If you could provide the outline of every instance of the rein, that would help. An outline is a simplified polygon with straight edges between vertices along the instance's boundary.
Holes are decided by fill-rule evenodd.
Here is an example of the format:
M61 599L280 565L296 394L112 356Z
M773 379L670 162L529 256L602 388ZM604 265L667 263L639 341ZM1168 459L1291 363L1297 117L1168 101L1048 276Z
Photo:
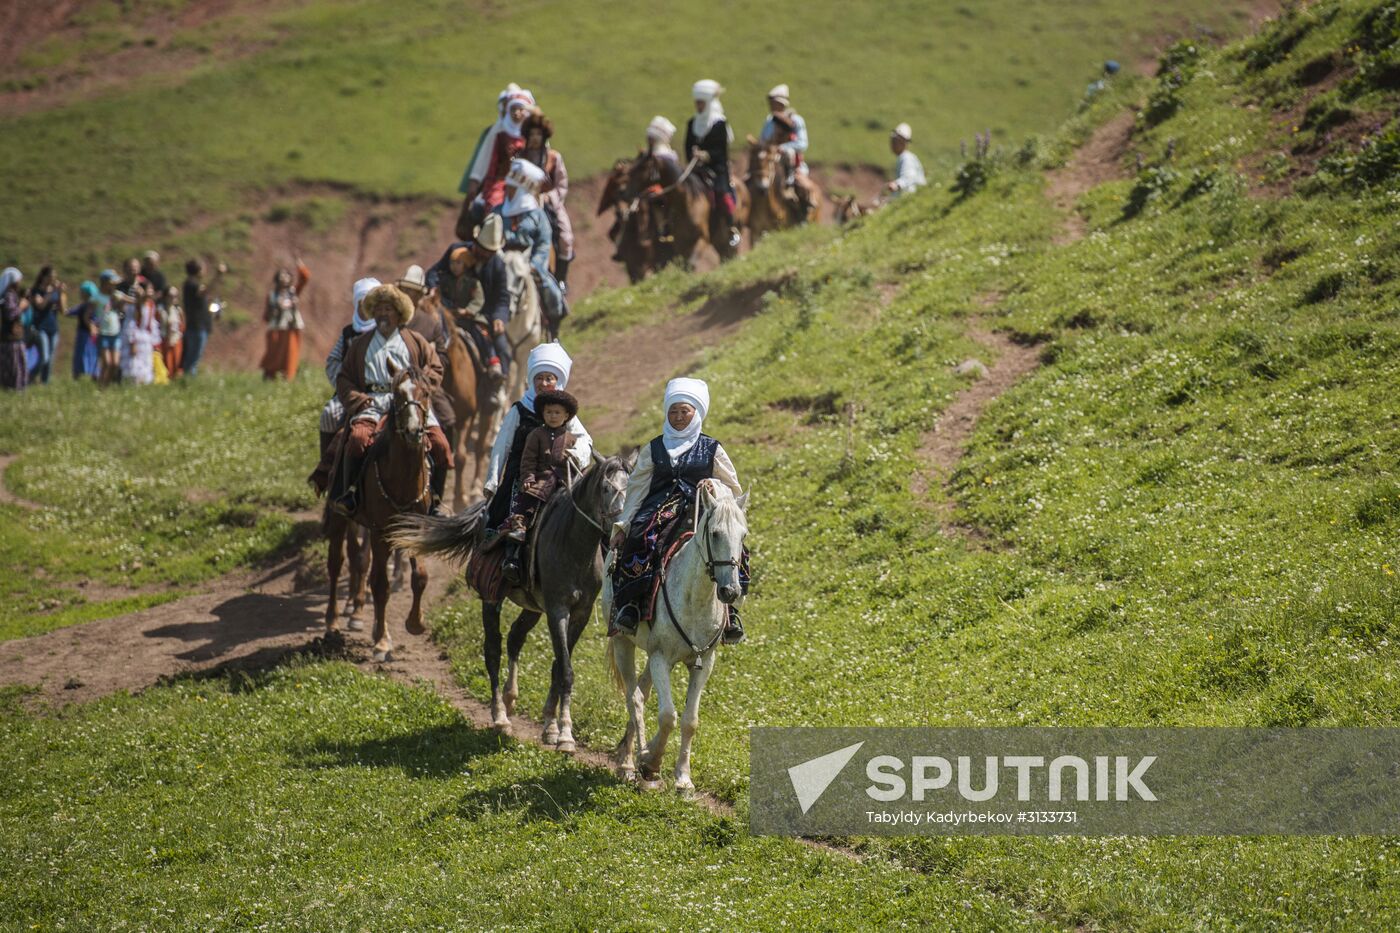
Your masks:
M576 513L583 518L606 538L608 534L607 530L592 516L583 511L574 498L573 491L574 472L577 468L570 457L566 462L566 494L570 504ZM581 470L577 475L582 476Z
M662 570L660 585L663 602L667 615L675 629L679 633L694 657L694 661L689 666L698 670L701 665L701 656L714 648L723 634L725 626L721 624L709 642L702 647L696 645L680 623L671 602L667 586L670 565L669 561ZM694 531L691 535L692 542L697 536L706 539L701 545L704 553L707 573L712 582L716 582L714 570L716 566L739 566L738 558L716 562L708 545L708 534L702 534L700 527L700 498L697 490L695 512ZM707 523L712 511L707 511L706 516Z
M643 197L653 199L662 197L674 191L682 185L689 177L698 163L699 155L697 154L691 158L685 168L675 181L669 185L662 187L655 185L650 186L641 192L628 204L624 208L624 218L634 213Z
M378 460L373 464L376 484L382 496L399 512L407 512L424 503L430 496L430 484L429 479L431 468L424 440L426 436L428 407L426 403L415 399L411 399L405 404L418 409L420 427L415 431L401 429L397 404L390 406L394 432L406 440L416 443L422 450L424 482L416 497L406 504L398 502L386 488L383 482L383 473Z

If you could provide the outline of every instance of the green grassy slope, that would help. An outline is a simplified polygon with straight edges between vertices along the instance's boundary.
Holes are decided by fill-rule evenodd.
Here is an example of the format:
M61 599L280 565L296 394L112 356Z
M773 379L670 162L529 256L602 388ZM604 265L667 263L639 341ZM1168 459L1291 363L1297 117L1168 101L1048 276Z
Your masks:
M1393 725L1400 716L1395 671L1400 590L1395 578L1400 456L1395 409L1398 253L1395 91L1387 88L1399 32L1392 6L1321 3L1227 54L1174 53L1183 77L1121 88L1054 138L990 163L987 189L965 200L941 190L889 208L843 238L816 229L787 236L709 278L710 289L790 277L782 295L704 370L716 398L706 429L723 439L754 491L751 519L757 566L748 646L724 653L707 699L696 778L743 803L750 724L1102 724ZM962 841L877 847L1022 897L1066 922L1139 925L1385 922L1400 895L1383 840ZM992 407L953 483L963 515L996 535L989 549L945 537L910 486L922 433L958 387L952 364L979 351L963 334L973 313L1045 342L1046 365ZM1134 134L1145 165L1138 178L1103 185L1083 199L1093 232L1070 247L1050 245L1060 221L1043 197L1040 166L1126 103L1179 97L1177 114ZM1259 191L1283 163L1309 158L1288 115L1341 107L1390 122L1368 149L1339 129L1314 177L1288 198ZM595 635L584 642L575 718L591 741L611 742L624 723ZM474 608L444 614L465 677L484 695ZM536 647L524 678L531 706L542 701L548 657ZM899 288L889 307L877 312L879 282ZM793 408L830 391L836 398L810 413ZM839 414L848 402L858 407L851 439ZM1320 84L1309 76L1325 58L1334 72Z
M694 758L698 783L746 807L746 730L751 724L1386 725L1400 721L1397 655L1400 436L1394 399L1400 343L1400 166L1394 77L1400 21L1392 4L1320 2L1225 52L1173 50L1163 80L1125 81L1062 129L977 168L987 186L965 198L942 186L890 207L851 230L809 229L776 237L749 256L702 278L671 274L589 300L573 325L584 342L760 282L780 283L760 314L702 367L716 401L706 429L723 439L753 491L754 590L748 605L749 643L723 653L706 697ZM960 927L1035 922L1081 928L1395 928L1400 908L1393 839L1319 838L856 841L871 857L858 868L762 840L666 799L640 796L531 751L486 749L431 700L325 666L276 672L257 684L189 684L41 720L11 707L0 720L21 761L0 804L26 832L3 837L6 860L37 874L2 893L7 914L177 925L201 912L279 921L332 902L350 918L370 916L377 893L433 920L479 916L453 899L526 883L507 920L522 925L610 926L636 898L670 925L703 921L709 902L676 903L606 867L633 859L642 875L694 865L699 889L737 875L749 887L722 900L741 926L880 924L899 913ZM923 433L963 384L951 367L982 350L966 334L970 317L1042 341L1043 366L989 408L953 481L959 515L991 533L989 547L943 535L928 501L910 491ZM1132 140L1144 170L1090 191L1080 202L1091 232L1077 243L1054 245L1061 219L1045 197L1044 170L1128 104L1145 110ZM600 748L616 742L624 715L603 668L600 624L579 643L575 729ZM471 690L483 693L477 611L466 602L440 610L433 623ZM526 647L522 706L538 710L548 678L548 645L538 636ZM82 762L111 757L119 793L87 794ZM21 492L39 494L58 458L21 459ZM824 911L869 910L805 916L779 893L802 877ZM583 866L599 874L558 902L544 885ZM269 825L287 823L259 862L245 819ZM285 405L285 388L248 385L250 411ZM38 877L50 861L86 884L66 894ZM384 864L399 883L375 890L368 867ZM184 821L198 790L220 804ZM632 427L634 440L654 434L658 410ZM367 799L393 800L386 816L365 811ZM196 772L213 767L219 783L208 791Z
M63 379L11 401L0 423L0 450L20 455L3 476L7 490L43 508L0 503L0 563L24 572L0 575L0 640L33 634L61 626L115 615L171 596L179 589L295 547L317 531L310 519L298 525L291 513L314 507L305 479L316 460L315 418L328 393L324 381L309 373L293 384L266 383L254 375L219 376L168 387L104 391ZM94 603L76 585L85 581L146 591L141 593L110 592Z
M1004 139L1054 127L1105 57L1133 62L1169 31L1200 25L1241 32L1246 4L1182 0L1168 9L1142 0L1090 0L1070 6L1039 0L850 4L779 1L758 9L742 4L532 2L507 6L438 1L414 3L318 1L226 19L172 36L151 52L205 46L215 51L187 73L158 74L64 108L0 120L0 134L17 144L0 148L0 257L34 266L47 259L83 267L108 263L110 250L154 243L173 249L227 248L240 211L260 207L258 191L293 180L331 181L389 194L452 194L480 128L491 120L496 93L510 79L532 88L557 123L557 144L576 173L595 173L638 145L649 117L661 111L680 124L689 111L689 84L705 74L723 81L736 132L758 132L766 89L782 80L791 84L812 133L814 159L885 163L888 126L909 119L926 158L945 162L972 133L990 128ZM244 58L216 54L223 47L256 49ZM98 44L115 24L100 21L91 29Z

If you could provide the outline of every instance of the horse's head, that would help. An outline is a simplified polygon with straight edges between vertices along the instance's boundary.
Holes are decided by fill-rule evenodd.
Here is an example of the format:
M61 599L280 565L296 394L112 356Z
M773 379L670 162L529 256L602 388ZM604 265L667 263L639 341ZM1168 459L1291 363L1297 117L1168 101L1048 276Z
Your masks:
M400 370L391 359L387 364L391 379L391 404L390 419L396 433L416 446L423 447L428 426L428 416L430 401L430 390L419 372L411 368Z
M595 216L601 216L609 210L619 207L624 198L624 188L627 182L632 161L619 158L615 163L605 182Z
M766 192L775 186L781 162L781 156L777 146L754 143L750 148L750 160L748 176L749 185L759 192Z
M630 469L630 462L620 457L603 457L594 451L592 465L585 475L579 498L588 501L600 519L603 526L608 529L621 516L625 503L626 490Z
M747 532L747 524L744 509L748 495L737 499L728 487L713 479L707 479L700 482L697 488L698 503L701 514L696 531L709 574L715 583L720 601L726 604L736 604L742 595L739 573L739 565Z

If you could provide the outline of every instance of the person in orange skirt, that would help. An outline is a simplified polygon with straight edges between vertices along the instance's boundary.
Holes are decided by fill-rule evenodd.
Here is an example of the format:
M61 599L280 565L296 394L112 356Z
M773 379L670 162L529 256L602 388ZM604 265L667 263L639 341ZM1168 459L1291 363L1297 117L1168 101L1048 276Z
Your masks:
M161 351L168 375L172 379L181 374L181 368L184 327L184 317L180 302L180 288L176 286L168 286L157 304L157 315L161 332Z
M301 335L305 325L299 307L299 297L310 278L310 271L302 261L297 259L295 275L284 267L277 270L267 299L264 317L266 325L266 349L261 365L265 379L270 380L282 375L289 380L295 379L299 363Z

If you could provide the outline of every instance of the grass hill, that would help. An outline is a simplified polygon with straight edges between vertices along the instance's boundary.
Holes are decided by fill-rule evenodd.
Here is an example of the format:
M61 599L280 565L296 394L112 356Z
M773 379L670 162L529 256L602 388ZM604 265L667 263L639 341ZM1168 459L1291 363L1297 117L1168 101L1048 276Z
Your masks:
M29 269L54 260L72 284L123 257L154 246L175 260L196 252L232 259L235 303L256 310L272 265L293 248L318 255L314 287L336 285L312 296L312 316L340 319L350 281L358 274L400 273L409 260L435 259L450 229L458 179L481 128L491 121L497 91L512 79L532 89L557 124L556 142L578 183L634 151L651 116L659 111L681 124L690 111L689 86L701 75L722 79L736 132L758 132L767 88L787 81L808 120L817 161L887 164L887 129L901 119L915 124L919 149L935 164L949 163L962 140L988 128L1004 141L1054 128L1107 57L1133 66L1171 35L1242 31L1250 5L1186 0L1166 7L1141 0L1092 0L1069 7L1044 0L859 4L775 2L767 5L527 2L506 5L448 0L404 4L377 0L307 0L290 4L201 0L78 0L37 12L15 3L0 96L0 133L16 143L0 151L0 257ZM376 211L396 241L364 254L368 214ZM275 236L276 259L263 248L268 220L297 227L294 236ZM592 213L587 189L575 192L574 214Z
M1326 0L1290 11L1238 44L1177 43L1163 55L1157 78L1125 77L1057 129L938 175L934 186L847 229L812 228L774 237L745 258L699 278L670 272L631 290L599 293L581 308L570 339L582 356L651 336L717 302L749 296L753 315L693 368L711 382L715 403L707 422L751 483L756 573L746 646L723 654L707 695L695 761L697 782L745 812L747 730L752 724L1394 726L1400 719L1397 656L1400 432L1393 397L1400 371L1400 127L1400 13L1382 0ZM964 929L1394 928L1398 919L1394 840L1376 837L849 840L864 861L747 835L737 821L618 786L600 774L476 734L425 693L395 688L336 664L313 664L253 678L187 682L45 718L13 704L0 721L17 758L0 846L18 881L0 900L15 917L181 925L211 916L338 926L389 908L408 923L611 926L644 915L664 925L883 927L903 917ZM0 428L0 449L18 453L19 492L56 505L73 503L65 463L102 454L133 465L135 444L55 439L36 428L52 403L34 392ZM931 465L931 432L940 415L975 384L956 364L998 352L993 331L1034 347L1039 366L986 409L951 472ZM575 729L598 748L616 741L624 717L602 667L600 625L579 644ZM471 691L482 692L476 610L466 601L437 612L433 628ZM317 399L230 378L248 409L312 417ZM607 440L654 434L661 373ZM83 526L57 509L48 528L3 505L0 515L34 534L32 551ZM549 659L540 640L527 647L522 706L542 703ZM262 481L228 475L215 488L234 502L281 503ZM571 386L589 406L613 412L596 375ZM158 417L152 393L133 397L138 417ZM138 481L132 499L159 501Z

